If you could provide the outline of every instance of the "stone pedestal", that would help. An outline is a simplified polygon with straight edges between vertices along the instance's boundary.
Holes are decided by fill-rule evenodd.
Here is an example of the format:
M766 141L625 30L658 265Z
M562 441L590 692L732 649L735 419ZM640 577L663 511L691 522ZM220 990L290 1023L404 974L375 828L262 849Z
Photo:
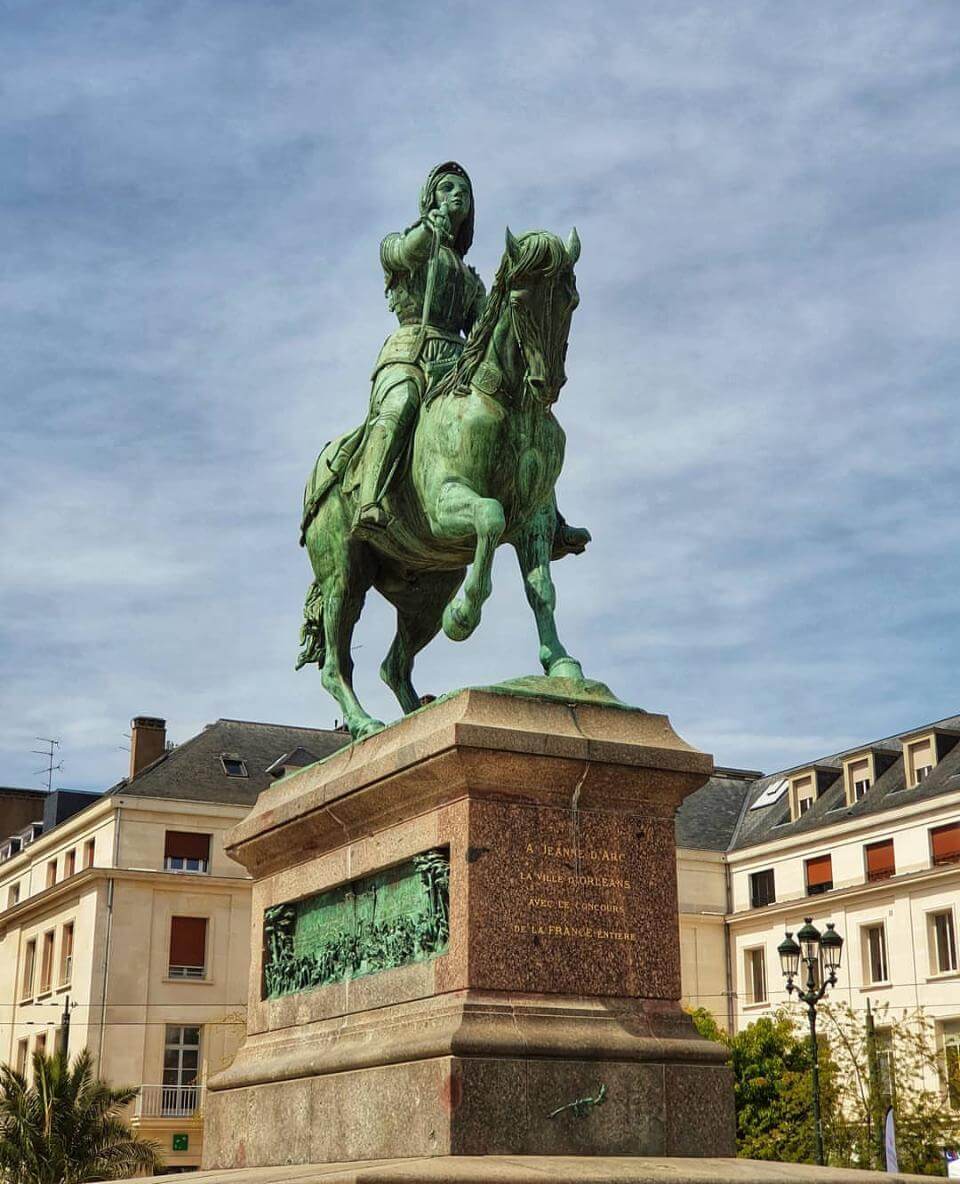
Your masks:
M450 1157L445 1178L459 1178L456 1157L493 1156L727 1156L734 1152L732 1086L721 1048L699 1038L681 1008L674 833L675 807L710 775L713 760L679 740L665 716L579 698L583 687L529 679L521 689L463 690L271 787L230 835L228 851L254 874L248 1036L232 1066L209 1082L205 1115L204 1167L241 1167ZM378 925L380 948L390 950L394 968L376 970L376 956L329 984L291 991L291 957L335 937L345 915L354 915L360 935ZM450 870L448 889L423 875L422 901L432 902L432 921L417 913L414 949L391 918L413 891L424 854ZM276 970L281 945L290 965L279 988Z

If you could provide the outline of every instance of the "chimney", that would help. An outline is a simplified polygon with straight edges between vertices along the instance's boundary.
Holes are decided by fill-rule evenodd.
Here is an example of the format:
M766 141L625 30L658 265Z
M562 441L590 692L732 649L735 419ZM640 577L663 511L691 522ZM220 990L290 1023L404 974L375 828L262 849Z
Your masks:
M137 775L145 768L165 753L166 721L160 718L137 716L131 722L131 742L129 780Z

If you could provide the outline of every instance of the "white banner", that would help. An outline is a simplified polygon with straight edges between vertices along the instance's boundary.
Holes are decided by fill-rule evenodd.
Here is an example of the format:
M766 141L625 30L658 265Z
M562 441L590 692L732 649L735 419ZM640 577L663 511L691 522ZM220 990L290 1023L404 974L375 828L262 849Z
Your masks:
M895 1173L899 1171L897 1155L893 1107L889 1107L886 1114L885 1125L885 1145L886 1173Z

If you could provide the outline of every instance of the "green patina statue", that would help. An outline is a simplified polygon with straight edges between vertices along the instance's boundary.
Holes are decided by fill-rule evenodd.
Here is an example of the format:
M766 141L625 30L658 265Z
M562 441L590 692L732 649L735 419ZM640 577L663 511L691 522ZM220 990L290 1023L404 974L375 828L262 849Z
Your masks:
M472 185L461 165L448 161L432 170L420 193L420 219L405 232L388 235L380 247L389 304L401 323L381 349L374 371L367 423L325 446L306 486L301 532L316 577L307 594L299 666L317 662L325 688L336 698L352 735L358 739L384 727L363 709L352 687L351 637L368 588L374 587L398 609L397 634L379 673L408 713L421 705L411 680L414 657L442 628L449 638L461 641L473 633L490 590L493 552L501 542L514 545L539 633L541 662L548 677L583 679L581 667L564 649L556 633L550 560L585 550L590 534L567 525L557 510L554 489L563 461L565 436L551 410L565 381L564 366L571 315L578 301L573 270L581 247L575 229L566 243L544 230L506 236L506 249L488 298L477 274L462 260L473 239L474 211Z

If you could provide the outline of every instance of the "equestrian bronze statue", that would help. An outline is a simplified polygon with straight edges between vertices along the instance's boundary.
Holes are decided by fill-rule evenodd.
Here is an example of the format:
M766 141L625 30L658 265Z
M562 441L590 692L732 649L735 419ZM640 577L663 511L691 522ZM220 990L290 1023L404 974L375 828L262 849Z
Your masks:
M482 605L490 594L493 552L503 542L514 546L539 634L540 660L548 677L583 679L579 663L566 652L557 635L550 560L584 551L590 533L567 525L556 508L555 485L563 464L565 437L552 409L565 382L564 366L571 315L578 302L574 271L581 247L575 229L565 243L546 230L506 236L506 248L488 297L476 272L462 261L474 236L472 183L460 165L448 161L432 170L420 194L420 219L405 232L388 235L380 247L389 304L401 324L382 347L374 370L369 415L364 425L325 446L306 486L301 532L315 574L306 599L299 666L316 662L325 688L333 695L355 740L384 727L363 709L352 686L351 638L368 589L377 589L397 610L397 633L379 672L407 713L421 705L411 678L415 656L442 629L453 640L465 640L479 624Z

